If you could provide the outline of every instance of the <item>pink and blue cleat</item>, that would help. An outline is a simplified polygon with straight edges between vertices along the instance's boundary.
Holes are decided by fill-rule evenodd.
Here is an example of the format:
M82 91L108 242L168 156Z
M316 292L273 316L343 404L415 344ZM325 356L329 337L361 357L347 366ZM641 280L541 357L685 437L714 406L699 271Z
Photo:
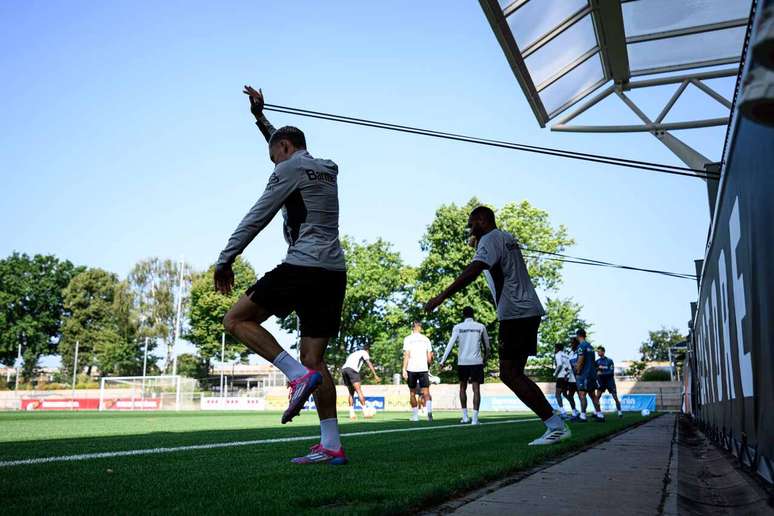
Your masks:
M320 444L316 444L310 448L310 452L304 456L291 459L291 462L295 464L322 464L326 463L332 465L342 465L347 464L348 460L342 447L337 451L330 450L325 448Z
M309 398L320 385L323 380L322 374L318 371L308 370L307 374L297 379L290 382L289 406L283 414L281 421L282 424L286 424L299 414L304 405Z

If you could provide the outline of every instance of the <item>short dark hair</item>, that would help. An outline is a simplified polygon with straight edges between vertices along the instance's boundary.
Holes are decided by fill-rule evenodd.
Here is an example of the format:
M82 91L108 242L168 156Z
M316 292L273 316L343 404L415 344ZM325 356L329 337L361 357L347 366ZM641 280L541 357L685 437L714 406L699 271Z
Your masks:
M412 323L412 327L420 326L422 325L421 321L417 320L414 320Z
M299 149L306 149L306 142L304 133L296 127L292 126L283 126L275 131L271 136L269 140L269 146L273 145L281 140L287 140L295 147Z
M583 329L578 329L576 332L576 336L581 336L585 338L586 336L586 331Z
M462 312L464 317L467 318L472 318L474 315L474 311L472 307L468 306L464 307Z
M604 347L602 346L597 346L597 350L606 351Z
M564 347L564 345L560 343L555 343L555 351L558 351L563 349Z
M470 217L482 217L489 223L496 226L496 220L494 211L490 208L486 206L481 205L473 209L470 214Z

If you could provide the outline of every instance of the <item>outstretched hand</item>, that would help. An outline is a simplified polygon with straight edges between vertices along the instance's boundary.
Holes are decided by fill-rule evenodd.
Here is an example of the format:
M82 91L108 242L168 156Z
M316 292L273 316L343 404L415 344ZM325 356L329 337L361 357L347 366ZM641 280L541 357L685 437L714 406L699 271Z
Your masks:
M252 87L248 85L245 85L243 91L248 96L250 103L250 109L253 115L257 118L261 117L264 106L264 98L261 89L256 90Z
M234 274L230 264L222 264L220 265L216 265L214 273L214 286L216 291L222 294L229 295L234 285Z

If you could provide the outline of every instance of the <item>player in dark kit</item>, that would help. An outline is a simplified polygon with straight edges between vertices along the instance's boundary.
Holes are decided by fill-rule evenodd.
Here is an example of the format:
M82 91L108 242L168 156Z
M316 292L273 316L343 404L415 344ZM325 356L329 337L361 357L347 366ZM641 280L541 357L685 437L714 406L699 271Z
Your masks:
M613 398L616 405L618 417L622 417L621 405L617 393L614 375L614 364L613 360L605 356L605 348L599 345L596 350L599 357L596 361L597 377L597 382L598 386L597 393L597 398L601 399L602 394L607 390Z
M270 361L289 378L291 391L289 405L282 417L283 424L293 419L313 392L321 426L321 441L305 456L292 460L299 464L323 463L345 464L347 459L341 444L336 412L336 391L324 358L329 339L338 334L346 283L346 267L338 230L339 207L337 182L338 166L330 160L316 159L307 151L305 136L298 128L288 126L275 130L263 114L263 94L249 86L244 86L256 123L268 143L269 156L275 166L264 192L238 225L218 259L214 274L215 289L227 295L234 286L233 263L260 231L264 229L281 209L284 221L283 230L288 246L287 255L281 264L258 280L227 313L224 319L225 329L254 352ZM296 311L300 326L300 362L283 350L275 339L261 324L271 316L284 317Z
M495 303L499 322L499 339L500 379L546 424L546 431L541 437L532 441L529 445L548 445L555 444L571 436L570 430L559 415L554 413L542 390L523 373L528 357L537 353L538 327L545 312L532 284L519 245L514 236L497 228L494 212L489 207L479 206L469 214L468 225L476 251L472 261L451 285L425 305L426 311L431 312L447 299L472 283L480 274L484 273Z
M586 422L586 411L589 397L591 398L595 411L594 419L598 422L604 422L604 416L601 411L596 393L597 384L596 371L596 366L594 356L594 349L586 339L586 331L580 328L576 333L576 337L578 344L575 352L574 363L576 383L581 406L580 414L578 418L573 418L573 421Z

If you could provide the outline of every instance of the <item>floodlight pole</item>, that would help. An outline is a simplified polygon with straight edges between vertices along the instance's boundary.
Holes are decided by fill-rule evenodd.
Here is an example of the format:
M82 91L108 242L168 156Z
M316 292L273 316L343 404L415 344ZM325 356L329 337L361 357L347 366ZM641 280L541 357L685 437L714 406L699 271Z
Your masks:
M18 388L20 371L20 367L22 359L22 344L20 343L18 347L18 351L16 368L15 385L15 392L18 397ZM23 334L21 338L24 338Z
M76 340L75 347L73 369L72 381L71 402L71 410L74 410L75 398L75 391L77 376L78 364L78 360L79 342L80 341Z
M172 352L173 356L173 376L177 374L177 353L176 349L178 344L180 329L182 302L182 288L184 267L185 267L182 257L179 264L179 277L176 312L173 348Z
M143 408L144 406L145 384L146 380L147 364L148 342L148 336L145 337L144 348L143 368L142 379L142 390L141 399L143 403Z
M224 397L224 375L225 353L225 332L222 332L222 341L221 364L221 370L220 385L221 397Z

